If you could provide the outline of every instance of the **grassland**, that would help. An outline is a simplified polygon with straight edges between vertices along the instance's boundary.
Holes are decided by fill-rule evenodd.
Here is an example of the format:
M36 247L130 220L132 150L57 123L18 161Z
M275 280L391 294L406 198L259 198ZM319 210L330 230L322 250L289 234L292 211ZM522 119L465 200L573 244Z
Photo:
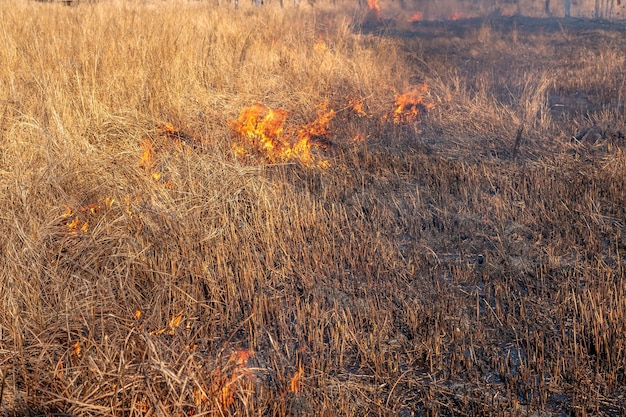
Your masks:
M219 6L202 2L105 2L74 5L0 0L0 235L0 408L2 415L141 416L223 415L380 415L384 416L449 415L617 416L626 413L626 108L626 35L622 23L506 17L416 23L379 21L341 4L292 7ZM285 111L285 129L297 135L314 125L320 108L335 110L326 131L311 138L313 160L269 159L254 148L242 157L232 148L243 140L232 121L254 103ZM416 118L393 121L396 98L419 87L425 103Z

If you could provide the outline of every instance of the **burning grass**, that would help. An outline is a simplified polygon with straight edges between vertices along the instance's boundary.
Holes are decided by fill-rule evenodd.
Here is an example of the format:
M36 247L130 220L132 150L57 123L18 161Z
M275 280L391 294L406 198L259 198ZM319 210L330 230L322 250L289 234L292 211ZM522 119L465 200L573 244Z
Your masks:
M425 20L406 29L409 13L382 34L351 33L342 12L325 13L324 7L292 9L215 6L199 3L61 5L5 2L0 7L6 25L0 57L0 195L4 204L0 222L0 404L6 415L46 414L143 416L240 415L621 415L625 412L626 188L623 33L603 22L591 36L565 21L539 32L522 16L482 22L448 21L444 29Z
M282 109L272 110L260 104L256 104L241 111L238 119L231 122L231 126L240 142L233 143L233 149L236 155L243 157L252 154L261 155L267 162L288 161L295 160L307 166L314 164L314 157L310 149L328 144L329 125L335 115L335 111L328 108L328 102L320 106L317 119L294 131L287 130L285 125L289 115L288 111ZM319 160L316 165L321 166L327 165L327 161Z

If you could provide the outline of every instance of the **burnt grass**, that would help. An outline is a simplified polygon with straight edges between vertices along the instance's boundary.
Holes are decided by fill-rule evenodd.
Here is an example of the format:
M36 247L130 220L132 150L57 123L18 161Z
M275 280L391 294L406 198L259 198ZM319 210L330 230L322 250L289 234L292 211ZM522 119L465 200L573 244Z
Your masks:
M45 344L42 334L27 334L19 342L23 355L2 363L3 389L22 393L4 413L34 415L41 413L147 415L208 413L212 415L363 415L415 416L512 415L552 416L623 415L626 411L626 139L623 74L611 73L604 79L590 76L594 50L624 53L626 40L623 23L527 20L501 17L494 20L424 23L401 27L359 28L367 43L380 36L395 38L416 74L415 83L428 81L436 106L417 123L390 125L353 116L333 126L335 145L319 151L332 162L325 171L291 164L254 167L239 172L225 165L217 176L238 178L197 187L219 187L223 200L218 210L199 213L196 219L176 217L150 199L127 203L125 225L111 223L109 231L130 230L114 244L103 238L60 241L52 233L40 242L41 283L53 276L85 277L52 284L41 311L57 308L55 315L39 318L48 323ZM255 378L237 380L233 404L224 405L215 395L216 368L228 373L232 349L254 350L248 363ZM161 335L149 334L183 310L183 326ZM194 401L192 392L202 387L215 398L205 403ZM78 294L67 312L57 297L72 291ZM355 129L367 133L365 143L351 144ZM299 392L289 388L294 374L302 368ZM528 92L546 76L551 77L545 90ZM83 345L81 357L69 353L76 339ZM54 373L59 361L71 362L64 374ZM206 238L207 225L218 225L220 232ZM133 317L135 307L143 311L141 320ZM191 213L199 203L185 200ZM130 214L142 211L143 221Z
M569 75L553 81L545 93L543 110L553 121L550 127L523 117L519 125L490 125L484 129L455 112L454 104L437 106L438 116L428 115L417 132L379 132L367 149L355 151L340 182L309 188L314 194L333 195L331 201L341 201L352 218L350 223L376 228L379 237L397 250L388 266L339 287L353 300L365 300L365 310L376 313L360 320L361 343L355 340L357 365L343 377L379 388L385 407L400 415L621 415L625 412L625 269L626 175L623 150L626 145L623 74L615 87L583 81L574 89ZM583 66L581 52L609 44L622 48L625 38L624 25L584 20L535 19L518 16L443 22L419 22L408 28L366 27L364 32L400 38L408 55L416 57L414 65L436 81L446 77L446 66L467 83L461 95L478 96L485 93L484 72L490 73L489 96L502 103L512 104L524 94L519 79L527 76L540 78L544 69L560 74L563 68ZM516 44L512 52L492 44L493 40ZM457 115L466 125L449 128ZM381 138L399 138L394 144ZM395 274L392 265L403 265Z
M339 259L331 264L339 269L327 272L325 304L356 326L350 348L353 361L345 365L337 378L361 387L351 400L369 411L406 415L620 415L625 412L624 379L626 328L623 321L626 310L624 273L625 267L626 175L623 152L625 144L623 75L619 86L584 84L575 89L565 80L556 80L545 93L545 111L555 124L548 127L531 120L537 113L515 125L482 128L473 124L449 128L458 113L443 103L415 129L373 130L366 149L353 149L337 165L345 169L339 177L326 172L309 179L306 191L326 205L341 205L347 228L372 237L345 253L355 265L342 267ZM484 95L483 72L490 72L489 97L513 105L524 93L519 80L526 76L541 78L542 70L560 72L563 67L581 66L577 51L596 48L606 42L624 46L624 26L586 20L535 19L518 16L443 22L421 22L397 31L392 24L362 29L366 33L399 38L420 73L439 81L450 67L468 84L460 95ZM320 300L318 290L304 289L302 296L311 301ZM513 52L491 44L492 40L517 44ZM372 246L383 244L393 249L382 256ZM345 234L337 229L343 251ZM608 108L610 116L595 116Z

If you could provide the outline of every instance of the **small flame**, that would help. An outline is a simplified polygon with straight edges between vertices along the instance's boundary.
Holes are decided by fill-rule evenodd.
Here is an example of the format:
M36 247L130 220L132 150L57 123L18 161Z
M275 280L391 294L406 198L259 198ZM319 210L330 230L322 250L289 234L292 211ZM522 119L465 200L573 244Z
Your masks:
M297 393L301 391L301 385L300 380L304 373L303 367L301 365L290 380L289 392Z
M170 121L158 127L159 129L166 137L174 142L179 145L183 143L192 147L196 148L202 143L199 140L175 127Z
M218 399L223 407L228 407L234 403L234 397L237 387L236 383L241 379L245 379L251 377L251 370L247 368L247 362L254 354L253 350L243 349L233 351L227 363L233 365L232 372L229 379L223 371L218 369L214 373L215 382L218 384Z
M238 368L242 368L247 366L248 360L254 355L254 351L247 349L239 349L234 351L229 359L229 363L235 363Z
M357 116L362 117L370 117L364 109L364 102L362 98L358 98L354 97L356 98L351 98L348 102L348 107L352 109Z
M381 20L381 10L379 4L379 0L367 0L368 6L370 10L370 11L374 13L377 20Z
M324 40L322 35L319 35L319 36L315 44L314 45L314 50L319 53L323 53L324 52L328 49L327 45Z
M464 17L462 12L456 12L451 16L450 15L449 20L454 21L456 21Z
M196 387L194 390L194 401L197 406L199 406L203 403L207 402L209 398L204 388L202 387Z
M411 23L421 21L423 18L423 13L420 11L418 11L413 14L413 16L407 21Z
M101 209L100 205L96 204L88 204L86 205L81 207L80 206L78 210L83 213L92 214L92 215L97 214L100 210Z
M426 101L425 95L428 91L428 87L427 84L423 84L407 92L396 96L395 104L396 108L393 113L392 118L393 122L397 124L409 122L418 119L421 114L435 107L434 103Z
M151 177L155 182L159 182L163 174L155 169L155 152L154 147L152 143L149 139L144 139L141 144L142 152L139 166L149 173Z
M179 131L174 127L172 123L168 122L161 127L161 128L164 133L167 134L173 135L179 133Z
M74 212L71 207L67 206L65 211L62 215L63 218L68 218L73 216L74 214Z
M356 144L362 144L364 143L366 139L366 135L362 132L357 132L353 138L351 139L351 143Z
M72 347L72 354L77 357L79 358L82 356L81 347L78 341L74 343L74 344Z
M65 223L70 232L76 232L78 228L80 221L78 217L79 216L75 216L73 220L73 221Z
M152 168L154 164L154 149L152 143L149 139L144 139L141 144L142 151L141 156L140 163L140 167L144 168L144 169L148 170Z
M274 162L287 153L290 147L287 141L283 136L284 126L286 120L288 116L288 112L282 109L274 110L268 108L259 103L254 105L241 111L239 118L231 123L231 127L244 139L245 144L236 144L236 154L246 154L246 147L251 147L256 152L263 154L269 162Z
M102 211L103 204L107 209L111 208L115 200L109 197L106 197L102 205L93 203L84 205L75 209L67 205L61 218L68 219L65 224L69 232L74 234L80 231L86 234L89 230L89 219L92 219Z
M178 328L182 322L183 314L181 311L178 315L174 316L170 319L169 326L170 329L169 334L172 335L175 333L176 328Z

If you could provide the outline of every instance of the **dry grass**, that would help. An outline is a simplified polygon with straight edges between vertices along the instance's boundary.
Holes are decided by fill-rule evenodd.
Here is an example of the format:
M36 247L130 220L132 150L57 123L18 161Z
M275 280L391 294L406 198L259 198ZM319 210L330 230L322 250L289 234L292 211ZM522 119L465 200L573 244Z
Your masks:
M365 13L321 5L282 9L180 2L150 3L45 4L4 0L0 4L0 195L5 206L0 218L0 410L3 415L396 415L622 415L626 410L626 230L625 34L607 23L509 18L358 27ZM287 128L295 131L315 119L320 104L336 110L329 136L313 152L328 168L292 162L268 164L256 157L238 158L231 149L238 139L229 122L254 103L289 111ZM426 81L430 87L425 99L436 106L409 123L392 124L395 96ZM361 102L365 116L353 107ZM162 127L171 122L178 132Z

